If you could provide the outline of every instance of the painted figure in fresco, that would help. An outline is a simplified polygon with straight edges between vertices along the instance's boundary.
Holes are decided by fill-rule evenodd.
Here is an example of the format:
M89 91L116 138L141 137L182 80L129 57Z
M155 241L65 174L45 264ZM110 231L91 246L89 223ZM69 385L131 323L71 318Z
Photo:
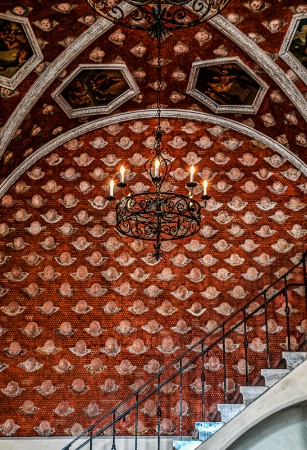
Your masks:
M257 82L256 82L245 72L241 68L234 64L207 67L200 68L198 79L196 85L196 89L205 94L215 102L220 105L252 105L255 99L259 87Z
M307 19L302 19L299 23L298 25L289 49L292 54L300 61L303 66L307 68Z
M74 108L79 108L104 105L107 105L126 90L128 86L121 76L120 72L95 70L84 70L64 89L62 94L66 101Z
M20 68L33 54L31 48L21 25L11 21L0 19L0 76L11 78L17 73Z

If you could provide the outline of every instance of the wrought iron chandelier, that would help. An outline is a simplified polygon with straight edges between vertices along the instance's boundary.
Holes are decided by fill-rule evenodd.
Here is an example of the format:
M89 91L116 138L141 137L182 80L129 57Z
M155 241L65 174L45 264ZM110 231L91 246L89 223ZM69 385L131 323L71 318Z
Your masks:
M163 185L167 176L172 170L172 164L171 159L168 155L168 150L164 147L162 138L165 133L161 127L161 105L160 100L162 85L161 43L162 38L157 38L158 46L157 68L158 72L157 95L157 111L158 123L154 132L155 138L154 145L151 151L151 156L144 165L147 176L152 182L153 189L145 192L123 196L116 204L116 228L122 235L146 241L154 241L154 250L151 255L157 262L161 258L161 242L168 240L176 240L192 236L199 231L201 220L201 204L193 199L193 191L197 184L194 178L195 169L193 165L190 169L190 180L187 184L189 191L188 196L163 190ZM120 181L116 186L122 190L127 186L125 179L125 169L123 165L120 169ZM114 193L114 180L110 181L110 194L106 199L111 202L116 200ZM207 180L204 179L202 200L206 201L210 198L207 194Z
M154 241L154 250L151 256L158 262L161 257L161 245L163 241L180 239L193 236L199 231L201 220L201 204L193 198L193 191L197 185L194 178L195 168L190 167L190 180L187 184L189 195L176 194L170 191L163 190L166 178L172 169L172 162L163 143L163 137L165 133L161 127L161 107L160 97L163 84L162 79L161 48L163 39L174 30L188 28L210 19L222 11L231 0L125 0L129 5L136 8L131 13L130 18L125 18L125 3L118 5L116 0L85 0L101 16L121 26L145 31L157 41L158 47L157 68L158 72L157 95L157 112L158 122L154 133L155 139L151 155L144 165L147 176L152 181L152 189L142 193L123 195L123 190L127 185L125 178L125 166L120 167L120 182L116 184L121 190L123 196L116 204L116 228L122 235L146 241ZM106 200L112 202L116 200L114 193L115 182L111 179L110 186L110 193ZM210 197L207 193L207 180L204 180L202 198L205 207L207 201ZM186 14L185 5L189 6L196 18L192 19Z
M192 27L202 22L207 21L217 15L226 7L230 0L126 0L126 3L136 8L131 13L129 20L125 20L125 10L124 6L125 2L118 4L119 0L85 0L96 13L111 21L124 27L136 29L145 31L157 39L175 30ZM196 16L192 19L186 15L186 11L182 6L189 5L190 9Z

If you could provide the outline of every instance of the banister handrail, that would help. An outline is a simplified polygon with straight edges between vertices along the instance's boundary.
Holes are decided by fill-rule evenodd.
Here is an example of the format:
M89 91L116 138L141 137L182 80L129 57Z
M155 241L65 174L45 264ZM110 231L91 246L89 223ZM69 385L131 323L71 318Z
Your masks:
M217 327L208 333L201 339L190 347L184 352L161 370L140 387L134 391L117 405L96 421L95 423L85 430L61 450L68 450L76 441L90 433L90 438L78 446L76 450L81 449L91 441L102 434L106 430L123 418L145 401L152 395L160 391L161 388L177 376L181 374L204 354L208 355L210 350L223 340L237 328L243 324L265 306L270 303L277 297L293 287L305 286L307 291L307 274L306 270L307 250L302 255L301 260L285 273L250 300L243 306L239 309L235 311ZM266 297L267 292L282 280L287 280L287 276L300 266L303 263L303 271L304 283L286 283L283 287L268 298ZM138 398L139 394L154 381L161 378L161 375L180 362L180 368L163 381L158 383L159 384L139 400ZM247 315L245 311L250 304L254 302L262 296L265 298L264 303ZM202 349L184 365L181 364L184 357L200 345L202 345ZM115 416L120 407L135 397L138 399L135 403L122 413ZM244 318L236 323L225 332L225 325L231 321L242 312L244 312ZM93 429L104 420L113 414L113 420L99 430L93 435ZM203 345L210 336L224 329L224 333L208 346ZM306 309L307 307L307 292L306 293Z

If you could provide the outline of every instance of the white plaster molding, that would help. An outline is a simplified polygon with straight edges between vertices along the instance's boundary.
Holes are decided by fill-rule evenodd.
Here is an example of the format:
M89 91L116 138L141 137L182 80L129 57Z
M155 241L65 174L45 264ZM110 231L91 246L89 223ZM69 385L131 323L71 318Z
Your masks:
M16 168L0 186L0 199L7 191L18 179L21 175L40 159L67 142L84 134L113 124L136 120L155 118L157 117L157 109L148 109L124 113L119 114L105 118L100 118L94 121L83 124L55 138L43 146L30 156ZM238 122L214 115L202 113L203 112L175 109L161 110L161 117L173 119L182 119L210 123L234 130L243 134L264 144L274 151L278 153L290 162L307 177L307 165L297 156L288 149L271 138L256 130Z
M246 408L223 427L207 441L199 446L197 450L225 450L241 436L247 431L259 423L277 412L289 407L300 404L307 401L307 385L306 381L307 365L307 361L305 361L271 388L264 394L254 401L251 405Z
M290 47L300 21L303 19L307 19L307 14L302 14L294 15L292 19L286 34L279 53L280 57L286 62L305 84L307 84L307 70L295 56L291 53L289 49Z
M0 85L9 89L14 90L28 75L44 58L30 23L27 18L19 17L9 13L3 14L0 13L0 19L17 23L21 25L33 53L31 57L20 67L13 77L9 78L4 77L0 75Z
M126 65L127 64L80 64L52 94L52 96L67 115L70 118L81 117L100 114L109 114L117 108L140 92L140 90L133 76ZM128 86L127 90L118 96L108 104L103 106L93 106L77 108L73 108L65 99L62 95L63 90L70 84L72 80L76 78L78 74L84 70L95 70L99 71L103 70L110 71L117 71L121 73Z
M233 113L256 114L261 105L262 102L268 89L268 85L258 76L238 57L227 57L224 58L205 60L193 62L187 87L186 92L193 97L210 108L212 110L217 113ZM251 77L259 86L258 90L252 105L247 105L229 104L221 105L216 102L207 95L199 91L196 86L201 68L206 67L219 66L229 64L236 65L239 67Z
M82 34L54 60L37 79L20 102L7 121L0 134L0 160L3 155L11 139L22 122L32 108L52 83L57 76L82 52L91 44L111 28L115 25L106 19L102 18L98 18L92 26ZM121 7L124 11L128 15L134 8L125 2Z
M307 120L307 102L299 90L294 84L272 59L264 53L259 46L250 39L236 27L223 17L220 15L210 19L209 23L230 39L250 56L272 79L276 83L297 109L306 122Z

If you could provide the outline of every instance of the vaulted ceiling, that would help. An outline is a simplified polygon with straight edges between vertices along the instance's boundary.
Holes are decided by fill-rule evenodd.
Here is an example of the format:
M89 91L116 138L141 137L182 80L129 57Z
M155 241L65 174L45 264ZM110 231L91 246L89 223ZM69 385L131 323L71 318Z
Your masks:
M23 3L23 12L30 22L44 57L43 61L11 92L2 91L1 102L3 106L1 112L1 154L6 156L0 178L5 178L30 156L57 136L100 117L98 116L69 119L52 97L52 92L81 64L111 64L117 62L124 63L135 77L140 90L139 94L113 111L112 115L134 112L142 117L144 110L152 107L156 101L155 86L157 75L155 68L156 49L153 39L142 32L125 29L115 26L104 19L92 16L92 11L84 1L72 4L69 11L62 12L51 2L39 2L35 5L31 1ZM295 11L305 11L302 5L293 5L293 1L286 1L270 3L260 2L240 2L232 1L221 15L210 22L188 30L175 32L165 40L163 47L163 76L166 82L162 97L163 106L170 110L194 110L212 114L210 109L186 93L192 62L199 60L203 61L227 57L238 57L267 84L269 88L257 114L223 114L224 118L233 120L238 124L245 124L279 142L306 162L305 144L297 136L304 132L306 116L305 85L278 55ZM14 12L11 1L1 3L1 12ZM133 50L138 43L143 43L144 50L137 54ZM44 105L52 105L52 114L44 115ZM206 30L207 36L203 41L199 36L199 30ZM253 10L258 4L264 4L263 10ZM281 98L276 101L275 91L279 91ZM183 42L182 48L177 49L178 42ZM184 74L178 77L177 68ZM95 49L103 50L97 56ZM44 29L44 19L48 19L47 24ZM175 91L179 96L170 96ZM37 133L32 131L38 127Z
M304 54L289 59L290 30L307 23L307 6L290 0L265 2L232 0L221 15L204 24L168 35L162 44L163 86L161 95L164 142L173 160L173 170L166 188L185 194L189 165L196 164L197 180L208 179L212 199L203 210L202 231L194 239L164 247L164 259L156 264L150 258L151 244L141 245L130 239L124 240L114 229L114 208L105 200L109 178L118 176L119 166L124 162L128 170L130 191L142 192L148 183L141 162L148 158L156 123L157 49L152 38L141 32L114 25L96 16L84 1L57 4L50 0L24 0L20 9L11 1L2 0L0 7L0 20L32 25L26 39L32 40L32 51L41 62L35 68L16 60L13 43L6 43L5 30L1 21L0 75L8 68L18 68L20 79L12 86L0 76L1 223L1 263L4 275L0 281L2 346L1 386L4 403L11 406L10 415L4 407L1 412L1 424L10 417L20 426L19 435L43 434L38 424L47 419L56 435L70 434L72 425L79 420L85 427L95 419L83 409L100 396L104 381L111 378L118 382L121 397L135 381L149 378L148 363L152 358L166 364L206 331L209 318L219 323L230 313L281 275L296 262L306 246L307 141L306 74ZM104 115L99 109L94 114L74 113L78 108L64 109L61 93L75 77L81 64L94 72L102 64L112 71L116 64L125 65L131 96ZM230 71L231 80L223 80L217 72L211 72L211 90L205 82L206 95L191 95L189 91L198 86L192 70L199 63L206 67L222 67ZM263 94L253 111L246 111L245 99L253 92L244 72L263 88ZM122 334L117 329L126 318L130 320L145 344L145 352L132 348L136 335ZM103 350L108 336L118 340L123 350L112 358ZM32 400L40 409L32 423L21 408L25 400ZM93 320L99 320L104 332L99 343L87 330ZM89 390L86 403L72 388L81 377ZM64 398L74 410L69 418L55 410ZM70 359L72 370L64 377L57 365L62 358ZM234 378L235 364L243 354L243 342L234 355L228 376ZM136 369L123 375L117 365L128 358ZM97 372L89 366L93 356L103 358L104 369ZM250 338L264 339L263 324L259 319ZM281 299L279 308L271 314L278 324L285 327ZM38 364L44 364L44 377L56 387L48 396ZM22 391L11 385L17 396L8 394L8 383L23 379ZM119 399L113 392L111 400L103 398L98 406L107 409ZM21 365L30 357L38 359L36 369L27 370ZM61 323L69 320L74 331L66 336L60 332ZM84 340L90 351L78 356L75 343ZM10 354L10 344L16 340L22 346L15 359ZM173 339L173 351L161 350L162 338ZM158 322L157 334L148 332L147 324L155 318ZM177 326L181 318L188 324L188 334L181 333ZM297 329L303 317L296 315L292 332L299 340ZM221 390L209 397L214 408L222 394ZM250 362L255 367L262 356L257 349ZM291 297L294 307L303 294L300 290ZM118 303L119 311L108 311L114 301ZM46 300L53 301L53 309L49 315ZM229 105L228 113L217 109ZM145 304L136 312L140 299ZM199 398L192 407L199 408ZM88 304L77 303L86 298ZM219 85L226 90L219 94Z

